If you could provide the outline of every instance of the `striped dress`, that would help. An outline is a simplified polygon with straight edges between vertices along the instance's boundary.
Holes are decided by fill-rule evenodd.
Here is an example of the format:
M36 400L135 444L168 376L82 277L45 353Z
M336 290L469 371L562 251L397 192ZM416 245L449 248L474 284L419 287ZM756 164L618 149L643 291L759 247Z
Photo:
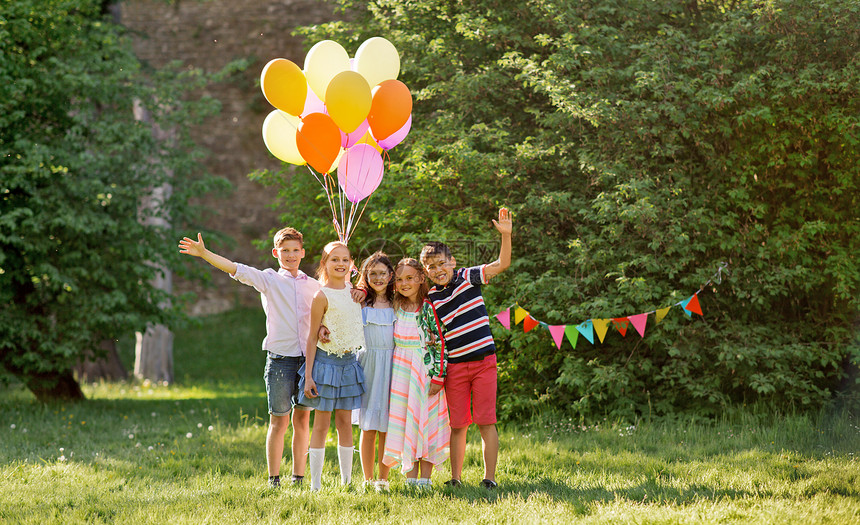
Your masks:
M430 399L428 395L431 383L425 358L426 349L422 346L418 326L417 313L397 309L394 336L395 346L392 370L388 433L386 438L383 462L390 467L400 463L403 474L412 470L416 461L421 459L437 466L449 457L450 432L448 410L444 389Z

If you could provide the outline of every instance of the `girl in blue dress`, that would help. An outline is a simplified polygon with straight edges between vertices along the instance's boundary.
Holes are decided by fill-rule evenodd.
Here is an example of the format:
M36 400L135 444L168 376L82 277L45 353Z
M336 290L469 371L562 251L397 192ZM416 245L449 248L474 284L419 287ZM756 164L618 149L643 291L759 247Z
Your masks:
M366 259L362 265L357 287L367 293L362 309L362 316L366 346L357 355L365 375L365 391L361 399L361 408L353 412L353 423L358 424L361 430L360 447L360 457L366 487L372 487L381 492L389 490L388 477L390 469L382 461L389 416L389 402L394 342L394 324L395 318L393 306L394 286L393 281L394 269L387 255L381 252L376 252ZM374 480L374 463L378 441L378 462L379 478Z

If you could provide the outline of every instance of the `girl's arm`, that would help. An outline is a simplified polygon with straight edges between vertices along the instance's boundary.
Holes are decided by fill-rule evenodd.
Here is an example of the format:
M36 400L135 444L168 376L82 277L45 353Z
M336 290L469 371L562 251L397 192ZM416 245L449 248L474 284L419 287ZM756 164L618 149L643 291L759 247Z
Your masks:
M318 340L318 334L322 321L323 316L327 308L327 299L324 293L320 289L314 296L311 307L310 318L310 329L306 349L305 378L304 392L307 397L312 398L317 397L318 394L315 383L312 377L313 368Z

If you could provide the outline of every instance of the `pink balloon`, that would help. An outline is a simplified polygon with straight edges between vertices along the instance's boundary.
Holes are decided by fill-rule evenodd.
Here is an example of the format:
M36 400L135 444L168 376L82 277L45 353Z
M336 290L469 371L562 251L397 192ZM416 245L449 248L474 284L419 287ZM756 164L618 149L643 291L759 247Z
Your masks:
M302 117L306 116L312 113L325 113L327 114L325 106L322 100L316 95L312 89L308 88L304 108L301 114Z
M355 131L350 133L346 133L341 130L341 146L344 148L349 148L356 144L364 135L367 131L369 129L369 125L366 119Z
M410 131L412 123L412 116L410 115L406 123L397 131L384 139L378 141L378 145L387 151L391 149L403 141Z
M355 203L367 197L375 191L382 181L384 164L380 153L373 147L367 144L357 144L346 151L338 166L338 184L344 191L348 200Z

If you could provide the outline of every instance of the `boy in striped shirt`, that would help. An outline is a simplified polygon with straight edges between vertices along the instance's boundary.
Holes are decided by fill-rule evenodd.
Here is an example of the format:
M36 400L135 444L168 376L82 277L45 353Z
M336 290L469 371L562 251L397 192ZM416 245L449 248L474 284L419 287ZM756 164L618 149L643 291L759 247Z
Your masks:
M501 207L498 219L492 222L501 235L500 257L494 262L476 267L456 269L456 262L445 243L430 242L421 250L420 261L433 285L428 295L443 325L448 371L444 386L448 400L451 430L450 451L452 478L447 485L460 486L466 446L467 429L473 421L478 426L483 444L484 476L481 485L487 488L496 488L495 473L499 447L499 441L496 426L496 409L497 375L495 349L487 312L481 292L481 287L510 266L512 222L509 210ZM435 394L442 386L432 384L430 395Z

